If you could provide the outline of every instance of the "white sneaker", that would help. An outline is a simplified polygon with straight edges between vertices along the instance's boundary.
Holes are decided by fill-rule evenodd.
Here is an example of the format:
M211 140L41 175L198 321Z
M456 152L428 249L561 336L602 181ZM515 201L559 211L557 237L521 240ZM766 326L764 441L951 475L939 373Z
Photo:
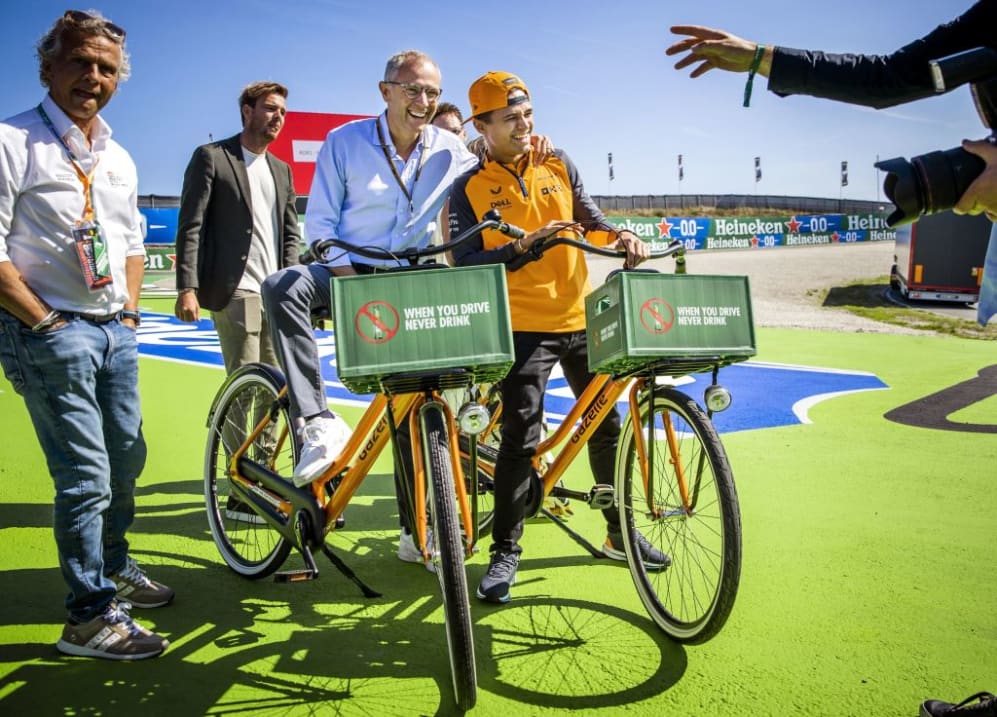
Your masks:
M413 534L407 532L403 529L400 534L397 555L400 560L412 563L420 563L425 564L427 570L434 573L436 572L435 565L431 559L428 563L424 561L422 552L415 546ZM431 556L435 555L432 528L427 529L427 540L429 551Z
M343 419L337 416L331 418L317 416L308 420L300 430L301 452L300 460L294 470L292 480L296 486L301 487L311 482L323 473L339 455L351 436L352 431Z

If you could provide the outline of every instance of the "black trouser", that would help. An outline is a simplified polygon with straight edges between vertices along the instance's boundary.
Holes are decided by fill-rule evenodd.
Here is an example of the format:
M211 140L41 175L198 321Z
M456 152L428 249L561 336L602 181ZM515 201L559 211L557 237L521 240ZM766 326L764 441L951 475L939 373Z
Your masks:
M513 332L515 363L501 385L503 406L500 449L495 468L494 516L491 551L522 552L518 542L523 532L525 506L531 472L531 460L540 441L544 394L550 373L555 363L559 361L570 388L577 399L593 378L587 367L587 349L585 331L566 333ZM614 407L588 441L589 460L592 473L597 483L614 484L616 450L620 429L620 415ZM619 517L614 509L603 510L609 530L619 530Z

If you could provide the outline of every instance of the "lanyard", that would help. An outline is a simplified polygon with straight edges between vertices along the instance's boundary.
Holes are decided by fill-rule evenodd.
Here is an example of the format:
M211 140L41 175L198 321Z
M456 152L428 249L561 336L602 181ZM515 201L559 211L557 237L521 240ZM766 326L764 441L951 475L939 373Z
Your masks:
M408 201L410 214L414 212L413 196L416 184L418 181L428 153L426 144L424 131L419 134L422 141L422 147L419 160L412 185L412 191L410 192L403 182L403 181L388 150L388 146L385 140L381 126L380 118L376 122L377 133L381 148L386 160L399 187L404 194Z
M95 213L93 201L93 180L99 158L95 161L90 173L86 174L81 167L78 159L62 137L57 132L54 125L40 103L36 108L44 123L66 152L69 160L82 184L85 200L85 204L82 219L86 221L94 221Z

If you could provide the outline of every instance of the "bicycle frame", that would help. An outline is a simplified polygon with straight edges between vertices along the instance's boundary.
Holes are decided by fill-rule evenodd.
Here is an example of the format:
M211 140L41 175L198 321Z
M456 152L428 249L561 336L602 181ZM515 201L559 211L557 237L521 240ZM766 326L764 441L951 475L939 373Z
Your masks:
M617 379L607 374L597 374L575 402L568 414L554 433L543 440L536 447L532 461L543 485L543 500L556 489L569 493L573 497L585 499L588 495L556 488L559 481L595 431L608 416L610 412L629 385L628 401L631 413L636 417L640 415L640 394L655 384L653 375ZM664 429L670 453L669 460L675 467L684 511L689 514L695 505L685 475L676 433L668 414L664 418ZM648 453L653 447L642 430L636 433L637 450L645 493L648 498L648 508L653 515L659 512L653 504L652 482L650 474L653 456ZM545 471L541 471L541 456L553 451L567 440L567 444L558 452ZM501 411L496 411L486 433L493 431L500 421ZM478 466L494 479L494 466L482 461ZM648 415L648 435L655 430L653 425L654 415ZM648 395L648 400L653 402L653 396Z
M321 521L315 528L315 538L324 537L335 528L336 522L367 476L390 439L389 415L396 417L396 426L402 420L408 420L412 438L411 445L415 478L414 513L414 529L422 547L424 559L428 560L425 468L420 445L419 411L429 404L437 405L443 411L450 430L451 457L464 529L465 552L470 556L474 541L471 512L457 446L457 430L453 413L436 391L394 395L376 394L361 418L346 445L327 470L307 486L298 489L286 480L261 480L265 475L252 467L261 465L247 459L246 453L270 422L270 414L264 416L231 457L229 465L230 476L237 489L255 505L260 506L251 496L259 496L270 509L260 514L283 536L302 548L296 527L287 519L294 511L294 498L305 492L321 509ZM291 439L286 429L278 439L278 446ZM274 404L285 399L287 390L285 385ZM326 488L331 482L333 489L330 495Z

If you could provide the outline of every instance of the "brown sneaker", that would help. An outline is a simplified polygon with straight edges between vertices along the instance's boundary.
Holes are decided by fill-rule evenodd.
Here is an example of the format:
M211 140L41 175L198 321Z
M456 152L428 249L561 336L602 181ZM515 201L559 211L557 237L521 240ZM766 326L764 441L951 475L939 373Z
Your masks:
M116 574L108 576L116 585L118 599L139 608L152 608L164 606L172 600L175 594L171 588L152 580L139 568L134 560L128 557L124 568Z
M85 623L79 624L68 623L64 628L61 639L55 645L60 652L68 655L118 660L138 660L157 656L165 650L169 643L165 638L142 627L130 617L124 604L113 601L102 614Z

